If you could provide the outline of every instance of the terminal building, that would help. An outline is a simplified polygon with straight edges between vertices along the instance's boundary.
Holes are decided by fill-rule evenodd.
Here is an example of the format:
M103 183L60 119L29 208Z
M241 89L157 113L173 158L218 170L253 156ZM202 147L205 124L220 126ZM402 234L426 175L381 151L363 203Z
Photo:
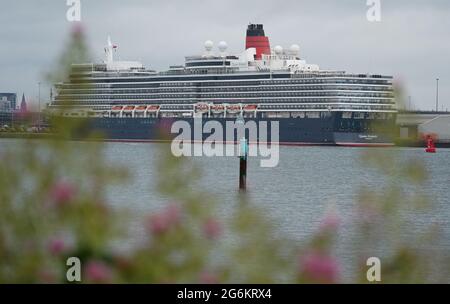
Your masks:
M17 94L13 93L0 93L0 112L8 112L13 111L16 109L17 99Z
M0 93L0 131L12 130L17 127L27 126L32 125L39 125L38 121L42 119L40 114L36 112L33 113L29 111L25 97L23 94L20 105L17 104L17 95L14 93ZM41 121L41 125L43 125Z

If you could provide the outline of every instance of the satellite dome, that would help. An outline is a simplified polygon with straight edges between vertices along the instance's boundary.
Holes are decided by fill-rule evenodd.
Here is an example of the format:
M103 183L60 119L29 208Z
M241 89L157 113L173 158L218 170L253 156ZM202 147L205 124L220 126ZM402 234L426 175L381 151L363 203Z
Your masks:
M204 45L205 48L208 52L212 50L214 44L211 40L207 40Z
M227 50L228 46L226 42L225 41L221 41L220 43L219 41L218 47L221 52L225 52Z
M298 54L300 50L300 46L296 44L292 44L294 45L291 45L290 50L292 53L297 54Z
M277 45L277 47L276 45L274 49L275 53L275 54L279 55L282 54L283 50L283 48L281 46Z

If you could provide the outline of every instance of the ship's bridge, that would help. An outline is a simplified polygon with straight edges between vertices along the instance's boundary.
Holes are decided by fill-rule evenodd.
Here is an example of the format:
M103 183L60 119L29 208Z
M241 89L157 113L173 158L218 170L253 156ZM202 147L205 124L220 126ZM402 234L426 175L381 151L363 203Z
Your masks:
M185 57L185 69L197 73L205 73L222 71L231 72L258 71L287 71L294 74L300 72L315 72L320 71L319 66L314 64L308 64L300 58L300 50L299 46L294 44L289 48L285 50L280 45L270 50L270 54L263 54L258 58L256 48L249 48L237 55L229 55L227 52L227 44L223 41L219 43L219 54L213 52L213 41L205 41L205 54L198 56L191 56Z
M256 54L254 49L247 50L238 55L231 55L227 53L227 44L223 41L219 43L218 50L219 50L218 54L213 51L213 41L206 41L204 46L205 50L203 55L195 56L189 56L185 57L185 69L195 72L206 73L210 71L217 72L217 70L225 70L228 72L249 70L250 64L254 59L255 54ZM250 68L250 70L254 70L254 68Z
M228 67L235 66L235 64L234 64L239 58L235 56L227 56L219 57L217 56L211 57L195 56L186 57L186 59L185 67L188 69L202 68L206 68L211 67L211 68L224 67Z

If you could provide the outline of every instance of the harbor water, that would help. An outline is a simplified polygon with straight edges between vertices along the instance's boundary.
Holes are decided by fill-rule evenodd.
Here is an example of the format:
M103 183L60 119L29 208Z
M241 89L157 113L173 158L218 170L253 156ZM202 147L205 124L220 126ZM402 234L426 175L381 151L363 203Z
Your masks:
M277 167L267 168L260 167L259 158L249 158L247 182L248 194L252 206L259 208L271 219L277 233L300 243L306 241L318 228L328 210L334 210L340 219L340 224L336 249L344 265L344 274L347 272L354 259L353 245L359 241L353 231L358 196L363 188L380 193L387 190L391 181L364 160L365 153L381 149L326 147L282 147L280 149L280 160ZM139 242L146 234L143 223L142 215L156 211L174 199L161 195L157 190L158 168L158 158L162 150L161 144L138 143L105 143L104 152L108 163L125 167L131 176L128 182L108 189L109 203L118 208L127 208L136 218L131 221L129 243ZM432 203L429 211L418 211L410 205L402 209L402 214L412 225L412 229L403 236L407 238L432 225L439 225L443 234L439 250L450 251L450 225L448 220L450 213L450 149L441 149L435 154L426 154L423 148L381 148L384 154L397 158L399 162L408 159L424 163L428 177L419 190L429 196ZM238 157L195 157L191 160L201 169L201 179L191 184L197 189L210 195L217 203L217 217L225 219L230 216L238 203L239 161ZM5 139L0 141L0 149L17 144L17 140ZM73 143L77 145L86 145L92 143Z

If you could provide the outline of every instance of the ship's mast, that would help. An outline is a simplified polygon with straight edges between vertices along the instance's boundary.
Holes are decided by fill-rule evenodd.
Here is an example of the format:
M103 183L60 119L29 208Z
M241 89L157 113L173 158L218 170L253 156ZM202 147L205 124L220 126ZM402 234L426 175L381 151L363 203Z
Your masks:
M110 35L109 37L108 35L107 46L105 49L106 57L106 63L112 63L114 61L113 54L114 47L111 41Z

